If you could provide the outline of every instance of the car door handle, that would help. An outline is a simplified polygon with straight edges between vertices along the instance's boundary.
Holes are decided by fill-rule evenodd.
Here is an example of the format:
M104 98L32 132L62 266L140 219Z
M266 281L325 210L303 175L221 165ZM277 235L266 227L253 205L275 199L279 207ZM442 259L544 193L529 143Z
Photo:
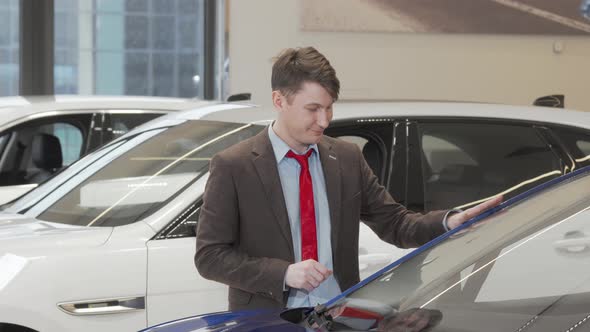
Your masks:
M555 241L553 245L556 251L561 254L568 255L578 255L583 254L590 253L590 237L579 238L567 239Z
M377 254L367 254L359 255L359 267L360 271L365 270L371 266L380 265L384 266L389 263L391 262L393 257L391 255L387 254L375 253Z
M101 299L81 301L65 303L59 303L58 306L61 310L68 314L75 315L97 315L108 314L123 313L145 309L145 297L127 297L125 298L121 298Z

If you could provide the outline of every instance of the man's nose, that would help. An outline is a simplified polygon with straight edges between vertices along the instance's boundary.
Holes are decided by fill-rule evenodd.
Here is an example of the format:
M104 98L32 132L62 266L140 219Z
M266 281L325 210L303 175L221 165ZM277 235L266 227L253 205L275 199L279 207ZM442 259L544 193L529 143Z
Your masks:
M324 129L328 127L331 119L329 112L323 111L318 115L317 123L318 125L319 126Z

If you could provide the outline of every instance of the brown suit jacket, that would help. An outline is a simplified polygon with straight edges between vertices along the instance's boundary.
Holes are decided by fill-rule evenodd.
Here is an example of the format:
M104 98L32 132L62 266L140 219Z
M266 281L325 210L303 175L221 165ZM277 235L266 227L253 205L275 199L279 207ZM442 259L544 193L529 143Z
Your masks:
M219 153L211 160L210 175L206 188L197 231L195 264L201 276L229 285L229 310L261 308L280 308L285 307L289 292L283 292L283 282L287 266L295 261L290 226L274 153L266 129L259 134ZM381 186L356 145L325 136L318 145L320 157L325 178L331 219L331 239L334 275L343 291L359 281L358 255L359 223L361 219L384 240L403 248L418 246L443 233L442 219L445 211L433 212L425 215L413 213L394 201L385 188Z

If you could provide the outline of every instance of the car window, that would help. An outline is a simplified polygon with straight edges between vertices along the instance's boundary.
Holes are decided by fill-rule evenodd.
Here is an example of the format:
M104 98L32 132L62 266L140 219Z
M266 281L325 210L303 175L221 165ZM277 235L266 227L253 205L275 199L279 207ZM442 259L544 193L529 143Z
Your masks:
M38 119L24 123L9 131L11 137L8 141L0 159L0 185L15 185L40 183L48 179L63 168L78 159L85 151L91 120L93 114L72 114L72 115Z
M0 155L2 155L4 148L6 145L8 141L10 135L8 134L2 134L4 135L0 135Z
M358 146L368 164L378 178L380 183L386 186L389 176L389 159L391 147L393 139L393 124L391 119L380 119L372 123L361 120L356 120L336 121L326 132L327 135L352 143Z
M566 146L569 151L572 155L576 162L578 166L585 166L590 165L590 134L586 131L578 129L573 129L565 127L559 127L555 128L552 128L552 131L556 133Z
M106 141L112 140L122 136L135 127L158 117L166 113L150 113L146 112L136 113L122 113L114 112L109 114L110 122L110 126L106 127L107 133L107 137Z
M588 133L576 130L558 129L557 131L564 140L573 154L576 162L579 166L585 166L590 165L590 136Z
M507 199L533 186L562 174L561 160L532 127L497 124L469 123L421 123L418 130L422 156L422 174L424 185L424 209L428 211L469 205L503 192Z
M567 330L590 314L590 247L588 243L590 212L590 176L584 175L565 182L503 210L455 234L438 245L425 250L409 260L387 271L368 284L335 303L332 310L343 313L337 320L348 328L361 322L364 330L393 321L409 312L414 315L436 320L432 331L518 331L527 326L527 331L542 331ZM365 312L362 322L358 320L358 312Z
M590 156L590 141L586 140L577 140L576 145L585 156Z
M83 133L81 129L69 123L56 123L39 128L41 132L47 132L56 136L60 142L64 167L79 159L83 150Z
M210 159L218 152L258 133L263 128L259 126L209 121L187 121L186 123L164 130L119 156L81 182L39 214L38 218L42 220L82 226L118 226L132 223L148 216L157 210L189 185L207 173Z

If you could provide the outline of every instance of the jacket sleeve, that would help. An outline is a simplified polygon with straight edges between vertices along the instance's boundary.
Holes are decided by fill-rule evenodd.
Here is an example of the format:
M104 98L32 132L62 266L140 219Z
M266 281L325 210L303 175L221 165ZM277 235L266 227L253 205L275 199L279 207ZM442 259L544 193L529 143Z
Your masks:
M361 213L361 220L371 228L382 240L395 245L401 248L410 248L419 246L444 233L443 219L447 211L435 211L425 214L416 213L406 209L404 206L396 202L385 188L379 183L377 178L365 160L360 149L357 149L359 157L361 178L362 182Z
M283 302L283 283L286 271L290 263L280 259L260 257L251 257L239 250L240 214L235 180L232 172L231 163L223 159L220 155L216 155L211 161L209 178L206 186L197 228L195 264L199 273L205 278L220 282L253 294L258 294L273 298L279 302Z

